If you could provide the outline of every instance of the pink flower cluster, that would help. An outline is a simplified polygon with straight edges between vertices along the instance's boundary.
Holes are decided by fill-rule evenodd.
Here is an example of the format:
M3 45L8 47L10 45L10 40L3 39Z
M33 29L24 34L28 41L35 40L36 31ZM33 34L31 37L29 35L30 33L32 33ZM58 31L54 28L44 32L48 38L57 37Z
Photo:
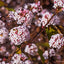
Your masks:
M48 59L48 54L49 56L47 49L43 54L44 59Z
M41 24L43 28L46 24L47 26L48 21L49 21L53 14L49 12L46 10L41 10L43 11L39 14L37 15L42 15L42 18L40 18L34 23L38 26L41 26Z
M16 9L15 13L14 11L10 11L9 16L9 17L15 19L13 20L17 20L17 24L22 24L23 22L26 26L29 22L30 24L32 19L33 17L33 16L32 12L26 9L22 9L20 6L18 9Z
M48 59L48 58L56 55L55 51L52 47L52 49L48 50L50 51L46 50L43 54L44 59Z
M20 54L19 54L21 58L22 61L24 61L29 58L23 53L22 53Z
M23 52L20 57L20 54L14 54L14 56L12 58L11 63L14 64L33 64L32 61L28 60L27 59L25 54L24 56ZM23 62L21 59L23 58L21 57L25 58Z
M9 38L8 37L8 31L5 27L1 27L3 28L0 28L0 44L1 44L5 43L5 39Z
M9 16L9 17L15 19L13 20L17 20L17 24L23 24L27 26L28 24L30 27L31 23L35 23L35 25L41 27L41 25L43 29L44 25L46 27L48 27L48 25L58 25L60 21L58 16L55 16L48 24L48 22L51 18L53 14L54 13L49 12L47 9L43 9L41 5L40 6L40 1L36 2L38 3L33 3L25 4L24 7L20 7L15 9L15 13L14 11L10 11ZM31 20L36 19L33 21ZM62 7L62 9L63 9L63 8ZM57 21L58 21L58 22L57 23Z
M34 13L37 13L42 10L42 6L40 5L40 1L36 2L38 3L34 3L30 4L32 9L33 14Z
M63 7L64 9L64 0L54 0L54 6L52 7L56 8L59 7Z
M21 58L19 54L14 54L14 57L13 55L11 63L14 64L21 64Z
M0 28L5 26L5 24L1 19L0 22Z
M12 43L16 44L14 45L19 45L24 42L29 40L30 38L30 33L28 29L23 25L24 26L21 26L15 27L10 30L9 37Z
M5 51L6 53L6 48L3 46L1 46L0 49L0 54L4 53Z
M33 56L37 54L38 50L37 46L33 43L32 44L26 45L25 50L24 51L29 54Z
M47 25L48 28L48 25L59 25L60 21L60 19L56 14L50 21Z
M62 34L54 34L56 35L52 35L50 40L49 41L50 48L51 47L59 49L64 45L64 38Z

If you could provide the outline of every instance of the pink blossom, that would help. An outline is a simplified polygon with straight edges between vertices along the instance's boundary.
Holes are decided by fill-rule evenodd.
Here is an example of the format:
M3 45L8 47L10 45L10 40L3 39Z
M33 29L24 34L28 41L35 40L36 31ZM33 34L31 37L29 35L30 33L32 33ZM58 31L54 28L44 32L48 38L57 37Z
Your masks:
M54 34L56 35L52 35L50 40L49 41L50 48L51 47L59 49L64 45L63 39L64 41L64 39L62 34Z
M11 37L9 37L12 43L13 42L15 45L19 45L24 42L29 40L30 38L30 33L28 29L24 26L17 26L19 27L15 27L11 29L9 35Z

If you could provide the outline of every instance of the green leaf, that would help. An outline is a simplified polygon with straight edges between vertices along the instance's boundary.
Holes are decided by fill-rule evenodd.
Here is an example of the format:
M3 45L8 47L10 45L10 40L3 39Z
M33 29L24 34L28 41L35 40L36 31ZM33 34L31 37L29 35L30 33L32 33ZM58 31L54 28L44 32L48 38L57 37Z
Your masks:
M46 32L48 36L48 39L50 39L52 35L56 34L57 32L58 34L57 30L56 30L52 27L48 27L50 28L46 28Z
M49 47L49 43L47 42L48 43L43 43L42 46L47 47Z
M14 9L12 8L5 8L8 9L10 11L14 11Z
M42 64L44 64L44 60L45 62L43 55L42 57L43 51L40 49L38 49L38 52L41 58L42 62Z
M48 42L42 43L43 42L39 42L35 45L45 47L49 48L49 43Z

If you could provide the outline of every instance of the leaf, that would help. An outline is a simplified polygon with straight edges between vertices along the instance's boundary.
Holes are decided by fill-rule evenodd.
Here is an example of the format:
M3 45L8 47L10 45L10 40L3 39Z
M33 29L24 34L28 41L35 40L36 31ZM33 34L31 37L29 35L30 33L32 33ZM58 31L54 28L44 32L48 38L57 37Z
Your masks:
M47 42L48 43L43 43L42 46L47 47L49 47L49 43Z
M44 43L40 42L36 44L37 46L48 47L49 47L49 43L47 42Z
M0 8L2 6L6 6L6 4L2 1L0 1Z
M46 32L48 36L48 39L50 39L52 35L56 34L57 32L58 34L57 30L53 29L55 28L50 27L48 28L46 28Z
M18 52L15 53L20 54L21 54L21 51L18 47L16 51Z
M14 9L12 8L5 8L8 9L10 11L14 11Z
M44 64L44 60L45 62L43 55L42 57L43 51L40 49L38 49L38 52L41 58L42 64Z

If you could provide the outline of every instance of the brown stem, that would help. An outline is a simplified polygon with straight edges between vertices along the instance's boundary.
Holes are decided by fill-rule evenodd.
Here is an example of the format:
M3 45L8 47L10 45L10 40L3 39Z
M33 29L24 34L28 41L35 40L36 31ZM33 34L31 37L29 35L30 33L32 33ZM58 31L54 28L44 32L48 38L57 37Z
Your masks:
M57 33L62 34L60 30L59 30L57 26L54 26L54 28L59 32Z

